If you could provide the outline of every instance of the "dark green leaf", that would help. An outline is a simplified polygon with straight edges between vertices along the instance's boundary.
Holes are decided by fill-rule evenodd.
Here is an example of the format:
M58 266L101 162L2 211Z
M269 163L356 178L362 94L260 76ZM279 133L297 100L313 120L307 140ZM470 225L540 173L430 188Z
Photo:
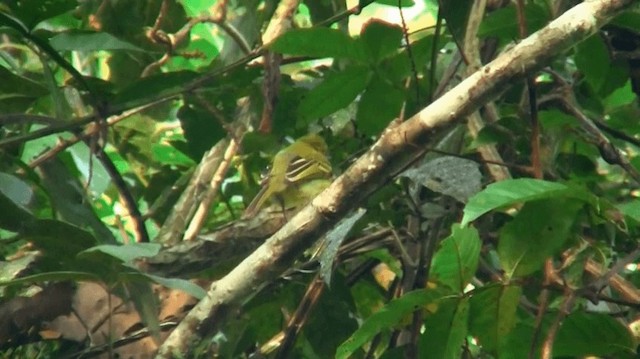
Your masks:
M279 37L269 46L271 50L286 54L298 56L306 56L322 58L344 58L362 61L366 60L361 43L352 38L343 31L321 27L319 28L312 28L291 30Z
M298 109L299 117L303 120L314 119L326 116L350 104L356 97L360 93L364 90L371 75L369 69L362 67L350 67L342 71L329 74L324 81L311 90L301 102Z
M375 0L375 2L379 4L384 5L392 6L397 8L398 6L398 1L396 0ZM403 7L410 7L416 4L414 0L400 0L400 6Z
M587 357L591 356L602 357L617 357L616 353L624 353L628 355L636 352L637 343L628 328L624 326L621 322L606 314L600 313L588 313L577 311L569 315L564 321L558 332L554 345L554 356L579 357Z
M601 89L607 78L610 68L609 50L600 35L594 35L576 45L575 64L584 76L586 80L593 88L597 93Z
M399 26L387 23L376 19L371 19L364 26L360 40L362 41L369 57L369 62L373 64L377 64L383 59L396 52L400 47L403 34L402 30Z
M30 30L36 25L42 21L64 13L73 9L77 6L77 0L23 0L19 1L9 1L5 3L11 9L15 16L21 19Z
M467 334L469 313L469 298L466 297L443 300L441 301L435 313L428 315L424 323L425 331L420 340L420 351L421 357L446 358L457 359L461 357L462 348Z
M368 135L376 135L389 124L391 120L398 116L404 100L404 93L383 79L376 76L373 78L363 94L358 104L358 110L356 120L359 130Z
M500 233L498 252L502 266L508 278L527 275L541 269L546 259L559 251L569 237L570 233L578 212L585 204L581 201L565 198L551 198L526 203L514 219L503 227Z
M363 345L383 330L388 330L394 327L407 315L425 305L436 303L442 298L443 294L441 291L431 289L429 290L416 290L390 302L364 321L359 329L346 341L337 348L336 358L348 358Z
M19 204L5 195L4 190L0 190L0 211L3 215L0 215L0 228L15 232L19 232L24 228L30 226L36 219L32 214Z
M450 236L442 241L438 250L435 254L432 262L431 275L430 280L441 283L458 292L463 294L465 287L475 274L477 269L481 246L481 242L477 230L471 228L454 225Z
M498 37L506 41L512 41L513 39L520 38L518 30L518 19L515 4L501 8L488 14L479 28L478 35L483 37L494 36ZM539 5L532 3L528 3L525 7L525 16L529 33L533 33L545 25L549 20L548 13Z
M132 102L152 96L157 96L164 94L175 92L183 86L189 81L197 77L196 72L184 71L175 71L177 72L164 73L151 76L140 79L118 92L114 99L114 104L123 104L128 102Z
M470 320L470 334L477 337L481 345L491 352L496 353L501 353L516 323L516 310L519 304L522 291L522 287L509 285L505 286L501 285L496 285L479 289L473 292L471 299Z
M69 32L57 35L50 39L50 43L53 48L59 51L89 51L112 50L144 51L144 50L128 42L121 40L110 34L102 32L93 33L91 32Z

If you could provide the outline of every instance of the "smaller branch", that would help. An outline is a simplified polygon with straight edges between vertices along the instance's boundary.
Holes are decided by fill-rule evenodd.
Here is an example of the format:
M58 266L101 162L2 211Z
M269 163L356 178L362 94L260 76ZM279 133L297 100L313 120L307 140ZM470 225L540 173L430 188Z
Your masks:
M137 242L146 243L150 241L150 238L145 226L143 217L138 207L135 199L129 190L127 185L114 163L106 153L102 147L98 147L94 153L99 160L106 171L109 175L120 196L121 201L129 214L134 228Z
M195 239L204 225L213 201L225 177L227 172L230 167L231 161L238 151L239 147L239 142L232 138L229 142L226 150L221 161L210 182L208 188L200 202L200 203L192 220L184 235L184 240L190 241Z
M553 346L557 333L562 322L570 313L575 303L576 297L576 293L568 289L567 286L568 293L567 293L558 313L558 314L548 330L547 335L544 342L542 346L541 355L542 359L553 359Z
M276 359L285 358L289 358L295 341L303 327L307 322L311 313L317 304L326 287L324 281L318 273L316 275L311 283L308 287L306 292L299 305L284 331L284 336L280 344L280 349L275 357Z
M408 30L402 9L402 0L398 0L398 9L401 21L402 26L402 30L405 43L407 50L407 55L410 61L411 67L414 83L416 94L416 101L420 104L420 93L418 75L415 62L415 59L413 55L413 50L410 42Z
M565 111L574 116L579 121L581 129L585 132L586 135L584 139L598 148L603 159L610 164L616 164L623 168L637 183L640 183L640 174L628 160L609 140L598 128L591 120L588 116L585 115L575 102L569 99L562 98L561 102Z

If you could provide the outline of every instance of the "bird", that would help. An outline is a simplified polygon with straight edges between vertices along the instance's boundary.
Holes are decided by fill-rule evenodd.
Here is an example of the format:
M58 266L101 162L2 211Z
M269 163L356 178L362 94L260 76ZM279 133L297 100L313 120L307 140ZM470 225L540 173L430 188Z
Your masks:
M328 148L323 138L317 134L310 134L300 138L277 153L274 157L268 173L261 180L261 189L251 202L246 208L243 217L252 217L270 200L276 199L285 211L305 204L328 186L331 182L333 175L331 164L327 156Z

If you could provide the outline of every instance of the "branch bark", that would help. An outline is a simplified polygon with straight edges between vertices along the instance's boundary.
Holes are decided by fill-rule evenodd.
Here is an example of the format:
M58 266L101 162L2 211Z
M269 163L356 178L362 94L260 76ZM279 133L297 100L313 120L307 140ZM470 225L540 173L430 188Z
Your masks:
M303 251L353 209L367 196L390 180L423 150L421 145L429 135L438 129L463 119L517 80L521 80L531 71L538 70L558 54L591 35L633 0L586 1L571 9L539 31L525 39L473 74L458 85L401 125L385 130L379 140L342 175L268 240L223 278L212 284L206 297L200 301L161 346L157 358L184 357L194 342L211 333L222 324L229 309L251 294L259 290L260 286L281 274Z

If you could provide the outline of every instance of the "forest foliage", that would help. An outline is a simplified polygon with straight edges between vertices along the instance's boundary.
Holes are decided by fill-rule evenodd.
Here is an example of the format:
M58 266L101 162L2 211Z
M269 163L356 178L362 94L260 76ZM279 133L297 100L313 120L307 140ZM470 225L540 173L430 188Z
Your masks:
M324 1L205 0L32 0L0 2L0 319L1 357L80 357L87 353L109 355L131 343L118 342L135 330L146 328L143 337L153 338L152 356L176 323L226 275L295 215L275 206L253 219L242 218L244 209L260 189L261 175L278 151L297 138L315 132L326 140L335 177L349 170L359 157L374 150L383 134L416 115L474 72L569 10L573 2L560 0L488 1L484 9L472 0ZM410 144L418 154L403 167L365 188L349 215L327 219L332 225L304 243L315 243L275 259L272 268L253 268L263 281L251 293L229 303L232 309L202 334L189 357L241 357L370 358L423 357L444 358L608 357L635 358L638 344L640 200L640 11L636 3L615 15L595 34L582 38L501 91L483 96L476 112L429 131L425 141ZM49 324L83 300L81 283L98 284L107 294L133 305L139 318L118 337L94 339L88 327L78 337ZM169 304L162 290L189 295L171 320L160 316ZM37 296L55 288L67 294L43 299ZM35 302L48 309L29 313Z

